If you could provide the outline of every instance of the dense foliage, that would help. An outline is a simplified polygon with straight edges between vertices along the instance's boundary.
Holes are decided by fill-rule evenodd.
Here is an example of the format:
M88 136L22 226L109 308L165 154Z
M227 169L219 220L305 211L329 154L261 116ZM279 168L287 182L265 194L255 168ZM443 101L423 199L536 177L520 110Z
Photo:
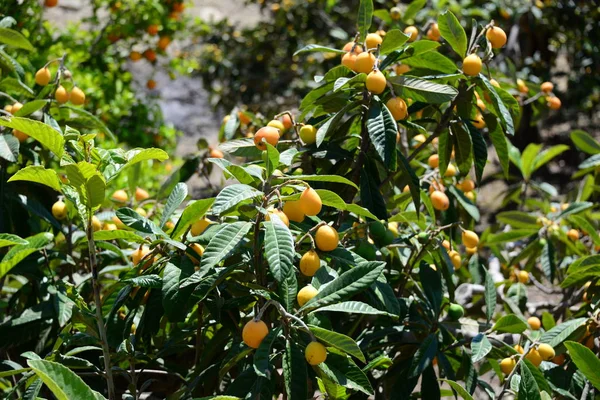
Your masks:
M219 148L207 148L164 177L168 153L122 134L132 148L111 139L110 120L122 118L101 105L121 99L99 91L88 102L98 71L116 71L123 62L105 59L102 64L79 68L70 55L75 43L55 41L63 49L55 60L37 53L38 37L15 16L0 20L3 113L0 134L0 316L0 389L7 398L110 399L167 398L171 399L326 398L436 399L441 398L591 399L600 391L599 232L600 143L581 129L570 133L571 145L514 144L525 109L536 111L534 121L556 114L563 104L552 83L518 69L502 55L508 39L501 22L487 18L498 9L474 14L451 6L440 12L418 0L399 8L361 0L352 11L353 23L345 22L347 42L337 46L319 43L319 35L292 55L281 53L262 36L240 38L300 64L309 56L315 65L287 78L297 80L305 73L317 74L302 86L303 99L287 112L276 102L258 110L240 109L236 102L221 126ZM561 193L539 173L569 148L582 154L571 192ZM484 225L478 199L483 179L506 181L507 190L496 194L507 209ZM228 180L212 197L190 200L185 180L198 171L207 176L214 167ZM116 42L135 39L148 23L126 18L135 2L109 3L124 23L106 25ZM248 83L248 99L263 99L255 68ZM165 30L178 19L181 3L168 2ZM135 60L148 50L138 40L126 53ZM328 11L339 16L346 6L330 0ZM276 11L302 6L283 3ZM423 15L420 29L412 24ZM468 18L469 30L459 20ZM126 114L133 104L122 104Z

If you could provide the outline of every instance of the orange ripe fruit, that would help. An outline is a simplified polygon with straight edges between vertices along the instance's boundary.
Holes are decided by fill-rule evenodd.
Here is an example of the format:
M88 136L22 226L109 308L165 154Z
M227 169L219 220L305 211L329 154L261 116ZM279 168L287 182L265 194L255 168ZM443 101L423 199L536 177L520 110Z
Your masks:
M474 232L470 230L464 230L462 233L462 241L465 246L471 248L477 247L478 243L479 243L479 239L478 235Z
M524 354L524 348L520 345L518 344L512 347L520 354Z
M439 155L437 154L432 154L428 159L428 165L432 168L438 168L439 164Z
M300 290L297 295L297 299L298 303L301 307L318 294L318 290L311 285L307 285Z
M261 320L254 320L254 319L247 322L244 327L242 332L242 336L244 343L250 347L255 349L259 347L261 343L267 335L269 331L267 325Z
M159 30L159 26L155 24L153 24L148 26L147 31L149 34L153 36L157 34Z
M395 66L394 70L397 75L401 75L406 73L410 71L411 67L405 64L399 64Z
M352 48L354 47L354 51L355 54L359 54L363 52L362 46L358 45L354 46L354 42L349 42L344 45L343 50L347 52L351 52Z
M211 223L211 221L205 218L203 218L191 224L190 232L193 236L197 236L203 233L206 229Z
M540 319L534 316L533 316L529 318L528 319L527 321L532 330L539 330L541 326L541 323Z
M534 366L538 367L541 363L543 360L541 356L538 351L539 350L533 349L531 349L524 358L528 359Z
M447 240L443 240L442 245L446 250L450 250L451 246L450 247L450 242Z
M482 68L482 60L478 55L474 54L469 54L463 61L463 71L465 75L471 76L475 76L479 74Z
M367 50L378 48L376 47L381 44L383 40L381 36L379 34L375 33L371 33L366 36L366 37L365 41Z
M256 147L260 150L266 150L267 148L266 144L263 141L263 139L268 143L272 145L272 146L276 146L279 140L280 135L279 134L279 130L273 127L266 126L260 129L255 133L254 138L254 142Z
M366 80L366 87L369 92L376 94L381 94L385 90L387 82L385 77L383 73L376 69L369 73Z
M55 94L55 98L58 103L63 104L67 102L68 102L70 95L68 91L61 85L56 89Z
M315 235L315 240L317 248L322 251L331 251L337 248L339 241L339 235L337 231L332 227L328 225L325 225L318 228Z
M51 8L56 6L58 4L58 0L45 0L44 3L45 7Z
M143 189L138 187L135 192L135 198L137 202L142 201L147 199L150 197L148 192L147 191Z
M551 93L553 90L554 86L552 82L547 82L549 81L542 83L540 87L542 91L543 92L547 94Z
M41 86L47 86L51 79L51 74L48 68L45 67L38 70L35 75L35 83Z
M138 61L143 57L141 53L137 51L132 51L130 54L130 59L134 62Z
M352 70L355 71L355 64L357 56L355 53L351 53L349 52L345 54L344 54L342 58L342 65L343 65Z
M275 215L280 218L283 224L289 227L289 219L286 214L282 211L277 209L268 210L268 211L265 218L267 222L271 220L271 215Z
M160 38L157 45L159 49L163 50L163 52L167 48L171 41L170 37L164 36Z
M560 354L556 356L552 359L552 361L553 363L560 366L561 365L566 361L566 357L565 354Z
M561 108L561 101L558 97L552 96L553 97L548 97L547 100L548 107L553 110L557 110Z
M16 113L23 107L23 104L19 102L15 102L11 107L11 108L9 112L14 115Z
M180 13L184 11L185 5L181 2L179 3L175 3L173 6L172 10L175 12Z
M410 35L408 42L414 42L417 38L419 33L418 29L414 26L409 26L405 28L404 32L406 35Z
M223 158L224 156L223 152L218 149L213 149L215 148L211 149L209 153L209 157L214 158Z
M241 111L239 111L238 114L238 118L241 124L243 125L247 125L251 122L251 118L245 113Z
M77 105L83 105L86 97L85 94L79 87L75 86L76 87L73 87L70 93L70 100L72 104Z
M462 182L460 186L460 189L464 192L469 192L475 189L475 185L474 181L467 177Z
M306 276L313 276L320 267L320 259L318 255L314 250L310 250L302 256L301 261L300 259L299 267L302 273Z
M575 241L579 240L580 236L579 231L575 229L570 229L567 233L568 238L573 241Z
M478 113L475 117L475 118L472 122L472 123L476 128L481 129L485 128L486 124L481 113Z
M445 172L444 177L451 177L455 176L457 172L456 168L453 164L449 164Z
M439 41L441 34L439 30L439 27L437 23L433 23L429 29L427 33L427 38L434 41Z
M290 221L299 222L303 222L305 215L301 208L299 199L294 201L287 201L283 207L283 211Z
M128 201L128 196L126 192L124 190L120 189L120 190L115 191L112 196L112 200L119 203L124 203Z
M157 85L156 81L152 79L149 79L146 84L147 88L151 90L155 89Z
M440 191L436 190L430 194L430 198L433 206L436 210L444 211L448 209L449 207L449 200L446 194Z
M156 55L155 51L151 49L146 49L148 50L144 51L143 55L148 61L153 62L156 60Z
M21 131L14 129L12 133L21 143L27 140L29 137L28 135Z
M506 375L509 375L512 371L516 365L516 361L512 358L504 358L500 363L500 368L502 372Z
M455 250L450 250L448 253L450 259L455 269L459 269L461 266L462 260L460 254Z
M302 192L299 201L300 207L305 215L310 216L315 216L321 211L322 207L322 203L321 199L319 195L315 190L309 187Z
M307 362L311 365L318 365L322 363L326 360L327 356L327 351L324 345L317 341L313 341L305 348L305 358Z
M146 246L141 246L133 252L131 256L133 264L136 265L141 261L143 257L147 255L150 251L148 247Z
M486 38L488 39L491 44L492 48L497 49L502 48L506 44L507 40L507 36L504 30L498 27L492 27L487 30L486 34Z
M405 101L398 97L394 97L396 98L391 98L387 101L386 105L395 120L402 120L406 118L408 114L407 105Z
M372 71L376 60L375 56L371 53L367 52L364 52L357 55L355 61L354 70L359 73L368 73Z
M285 113L281 118L282 122L286 131L293 127L293 123L291 118L289 114Z
M200 258L202 257L204 252L204 248L200 245L197 243L192 243L190 246L190 247L198 256ZM192 260L196 265L198 262L198 260L194 258L192 258Z

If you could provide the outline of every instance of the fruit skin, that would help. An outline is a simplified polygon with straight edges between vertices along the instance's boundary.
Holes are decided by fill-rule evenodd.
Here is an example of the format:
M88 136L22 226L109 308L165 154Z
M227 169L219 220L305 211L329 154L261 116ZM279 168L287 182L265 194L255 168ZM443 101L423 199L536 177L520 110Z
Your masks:
M137 265L142 259L145 256L150 252L150 249L146 246L142 246L134 250L134 251L131 255L132 261L134 265Z
M156 54L153 50L149 49L146 49L148 50L144 51L143 55L148 61L152 62L156 61Z
M281 119L284 126L284 129L287 130L291 129L293 127L293 123L291 118L289 114L286 113L281 116Z
M403 99L397 97L395 98L391 98L387 101L386 105L393 117L396 121L405 119L408 115L407 104Z
M163 52L167 48L171 41L170 37L164 36L160 38L157 45L159 49L163 50Z
M327 356L327 352L325 347L321 343L316 341L312 341L305 349L305 358L310 365L318 365L326 360Z
M462 233L462 240L463 244L467 247L472 247L470 248L477 247L477 246L479 242L479 238L477 234L475 232L468 230L464 230Z
M551 360L554 364L561 366L566 361L566 357L565 354L560 354L556 356Z
M50 8L54 7L58 4L58 0L45 0L44 2L44 6Z
M320 197L318 193L312 188L309 187L302 192L299 200L301 209L304 214L308 216L314 216L318 215L322 208L322 202Z
M437 154L432 154L428 159L428 165L432 168L438 168L439 164L439 155Z
M394 20L399 20L401 17L401 12L400 8L396 7L392 7L389 12L390 13L390 17Z
M218 149L211 149L209 153L209 157L214 158L220 158L220 159L224 158L224 155L222 151Z
M120 189L116 191L115 191L112 196L112 200L119 203L124 203L128 201L128 196L126 192L124 190Z
M524 354L524 349L520 344L519 346L518 344L512 347L520 354Z
M452 303L449 307L448 312L448 316L450 319L455 321L459 319L464 316L464 309L461 305Z
M547 100L548 107L553 110L557 110L561 108L561 100L557 97L553 97L548 97Z
M320 259L317 253L313 250L310 250L302 256L300 260L299 267L302 273L306 276L312 277L320 267Z
M351 53L349 52L342 56L342 65L343 65L350 69L354 71L356 71L355 66L357 56L356 53Z
M69 101L70 96L66 89L61 85L56 89L55 94L55 98L58 103L63 104Z
M456 175L457 171L456 167L452 164L449 164L444 174L444 177L452 177Z
M339 235L337 231L333 227L325 225L318 228L315 235L315 240L317 248L322 251L331 251L338 247L339 239Z
M309 145L310 145L316 142L316 138L317 130L314 126L310 125L305 125L300 128L299 134L300 138L304 144Z
M51 79L51 74L48 68L45 67L38 70L35 75L35 83L41 86L47 86Z
M441 34L439 30L439 27L437 23L433 23L429 29L427 33L427 38L434 41L439 41Z
M537 350L535 349L530 349L530 350L525 357L527 359L533 364L537 367L540 365L543 360L541 356Z
M269 330L266 324L261 320L254 320L254 319L247 322L244 327L242 331L242 338L245 344L250 347L255 349L259 347L261 343L268 334Z
M463 71L465 75L471 76L475 76L479 74L482 68L482 62L480 57L475 54L469 54L463 61Z
M55 202L52 207L52 214L56 219L61 220L65 219L67 216L67 209L66 205L63 201L59 200L59 201Z
M98 231L102 229L102 224L100 220L95 216L93 216L92 219L92 227L94 231Z
M404 29L404 33L410 36L408 40L408 42L414 42L417 38L419 33L418 29L414 26L409 26Z
M444 211L448 209L449 207L449 200L447 196L443 192L436 190L435 190L430 194L430 198L432 202L433 207L437 210Z
M271 219L270 215L276 215L281 220L283 224L289 227L289 219L286 214L282 211L277 209L272 209L274 210L269 210L265 218L268 221L272 220Z
M497 49L502 48L506 44L507 40L507 36L504 30L498 27L492 27L486 31L486 37L492 45L492 48Z
M212 222L206 218L202 218L191 225L190 231L192 235L192 236L196 236L201 235Z
M134 62L141 60L143 56L142 55L142 54L136 51L132 51L130 54L130 59Z
M500 363L500 367L502 371L505 375L509 375L512 371L516 365L516 361L512 358L504 358Z
M544 343L540 343L537 349L537 350L539 354L543 360L548 361L554 358L556 354L555 355L555 351L552 346L549 345Z
M305 215L301 208L299 199L294 201L289 201L285 203L284 202L283 211L286 215L290 221L298 222L299 223L303 221L305 217Z
M150 36L154 36L158 33L159 29L159 26L155 24L151 24L153 25L149 25L147 29L148 34L152 35Z
M367 52L364 52L356 56L354 67L354 71L361 73L368 73L372 71L375 64L376 60L375 56L371 53Z
M258 149L263 151L267 149L266 143L263 143L263 137L267 143L271 144L272 146L276 146L279 140L280 135L279 134L279 130L270 126L266 126L258 130L254 136L254 141L255 145Z
M150 197L148 192L147 191L143 189L138 187L135 192L135 200L139 202L147 199Z
M374 49L378 46L377 45L381 44L383 40L379 34L375 33L371 33L366 36L366 37L365 41L367 50Z
M527 321L532 330L539 330L541 326L541 322L540 319L534 316L529 318L528 319Z
M157 84L158 83L154 80L153 79L149 79L146 84L147 88L150 90L152 90L156 88Z
M318 291L318 290L311 285L307 285L300 290L297 295L297 299L298 303L301 307L305 304L311 299L317 295Z
M481 113L477 113L474 120L472 122L473 126L474 126L479 129L482 129L486 127L486 124Z
M529 282L529 273L526 271L522 271L522 270L518 272L517 277L519 282L524 284Z
M358 43L355 47L354 44L354 42L349 42L344 45L343 50L347 52L350 52L354 46L354 51L355 54L359 54L363 52L362 46L358 45Z
M378 70L374 70L368 74L366 81L366 87L369 92L376 94L381 94L385 90L387 83L386 79L383 73Z
M463 191L464 192L470 192L474 190L475 189L475 185L474 181L467 177L467 178L464 179L460 185L459 189Z
M384 224L379 221L373 221L369 223L369 231L372 237L375 238L380 239L384 238L386 230Z
M455 250L450 250L448 253L448 254L455 269L459 269L461 267L462 261L460 254Z
M285 130L284 123L278 120L272 120L266 125L277 129L279 130L280 137L284 132Z
M580 236L579 231L575 229L570 229L567 233L568 238L573 241L575 241L579 240Z
M70 100L72 104L77 105L83 105L86 97L85 94L79 87L75 86L76 87L73 87L70 93Z
M542 92L546 93L547 94L551 93L553 90L554 86L552 82L543 82L540 87Z

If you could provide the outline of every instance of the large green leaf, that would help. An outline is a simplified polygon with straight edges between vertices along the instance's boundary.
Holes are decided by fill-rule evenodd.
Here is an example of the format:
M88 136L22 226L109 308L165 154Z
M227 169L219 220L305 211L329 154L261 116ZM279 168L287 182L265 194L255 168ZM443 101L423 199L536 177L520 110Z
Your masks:
M345 272L331 282L321 290L300 309L304 311L308 311L343 301L368 288L375 282L384 269L385 264L378 262L369 262L359 266L355 267Z
M128 167L137 163L144 161L150 160L154 160L163 161L168 159L169 157L167 153L163 149L153 148L139 149L134 149L127 152L126 155L127 162L124 167Z
M435 333L431 333L423 340L413 357L408 377L411 378L418 378L426 368L431 364L437 353L438 345L438 340Z
M175 322L184 320L188 312L186 305L194 289L194 286L180 287L183 281L194 273L193 267L189 259L181 262L179 266L167 261L164 270L162 280L162 304L165 315L170 321Z
M464 400L473 400L473 397L458 383L450 380L444 379L440 379L441 382L445 382L446 383Z
M528 327L526 323L517 316L513 314L503 315L492 327L492 331L495 331L509 333L521 333L525 331Z
M436 83L420 78L410 76L401 75L389 78L389 80L395 87L396 93L402 93L402 97L408 97L413 99L413 100L427 103L442 104L453 100L458 93L457 89L449 85Z
M441 35L452 48L459 55L463 58L466 58L467 46L468 46L466 33L458 20L453 13L447 10L439 14L438 21L438 25Z
M564 341L570 337L577 329L583 326L586 322L588 318L577 318L562 323L543 333L540 339L540 342L548 344L553 347L557 347Z
M234 223L228 224L217 233L210 241L203 255L199 272L205 273L219 263L224 260L234 248L243 241L246 235L252 227L253 224L249 222L236 222Z
M344 184L349 185L357 189L358 189L357 185L353 182L346 178L342 176L336 175L295 175L284 179L285 180L294 180L311 181L333 183L340 183Z
M600 246L600 235L596 229L588 219L583 216L579 215L572 215L569 219L573 221L576 226L583 230L587 232L595 245Z
M596 389L600 390L600 361L596 355L591 350L577 342L567 341L565 344L571 358L577 367L585 376Z
M360 43L364 40L369 31L372 22L374 9L372 0L360 0L359 8L358 13L357 27L360 34Z
M145 239L131 231L123 230L102 230L100 231L94 232L94 240L101 241L107 241L121 239L137 243L144 243Z
M397 125L389 110L379 101L372 101L371 106L369 110L367 122L367 128L371 141L380 157L388 169L394 171L396 168L396 137L398 130Z
M170 194L165 204L161 217L159 225L161 227L163 227L175 210L180 206L187 196L188 192L187 186L185 183L179 182L175 187Z
M450 125L454 147L455 155L455 160L461 173L468 173L473 163L472 139L464 123L454 123Z
M130 208L124 207L117 210L116 213L117 217L121 220L123 224L137 231L161 236L165 235L163 231L152 221L142 216L132 209Z
M392 29L387 32L381 45L380 54L383 55L387 54L402 47L406 43L410 36L397 29Z
M471 200L467 198L465 194L454 186L449 186L448 190L456 199L459 203L475 221L480 221L480 216L479 209L473 204Z
M317 367L328 377L339 384L349 389L362 392L369 396L373 394L373 389L365 373L355 364L351 358L340 354L334 350L329 353L326 361Z
M408 6L406 8L403 14L402 19L405 23L411 23L411 22L415 17L418 12L426 5L427 1L425 0L412 0Z
M364 355L354 340L346 335L312 325L308 325L311 331L319 341L325 343L361 360L362 362L366 362Z
M479 333L471 342L471 351L472 349L471 359L473 363L477 362L483 359L492 349L492 345L488 338L483 333Z
M271 330L265 339L261 342L259 347L256 351L254 357L254 370L258 376L269 377L270 375L271 364L270 359L271 349L275 341L281 332L280 327L275 329Z
M283 355L282 362L283 375L287 398L291 400L307 400L307 382L308 376L305 358L301 348L289 339L286 343L286 349Z
M531 371L525 362L520 363L521 379L519 385L518 400L541 400L540 391L539 387Z
M242 202L249 199L255 198L262 195L262 192L257 190L250 186L243 184L234 184L224 188L217 196L212 207L212 212L215 214L220 214L228 210Z
M27 244L20 244L13 247L5 254L0 263L0 278L7 274L10 270L29 255L43 248L53 240L54 236L48 232L43 232L27 238Z
M561 287L565 288L568 287L585 282L591 278L596 278L600 272L600 255L590 255L578 259L569 265L567 272L567 276L561 283Z
M17 245L24 245L28 244L27 240L23 239L17 235L5 233L0 233L0 248L8 246Z
M0 42L12 47L23 49L29 51L33 51L34 47L21 33L14 30L3 27L0 27Z
M488 324L492 320L495 309L497 302L497 292L494 281L492 277L486 269L485 274L485 290L484 295L486 307L486 315Z
M213 204L215 200L214 198L208 198L189 203L186 207L180 217L171 235L171 239L177 239L195 222L204 216Z
M455 63L447 57L436 51L429 51L424 53L404 59L403 59L402 63L407 65L414 69L423 69L437 72L445 74L453 74L457 72L457 67Z
M600 153L600 143L594 139L591 135L584 131L580 130L575 130L571 132L570 137L576 147L588 154L592 155Z
M81 378L68 368L58 363L44 360L28 360L28 364L36 374L52 392L58 400L89 399L98 399L97 395Z
M529 214L525 212L517 211L507 211L496 214L496 220L503 223L515 228L532 229L537 229L537 217Z
M246 184L252 184L254 181L254 177L250 174L246 168L242 166L236 165L225 159L221 158L209 158L208 161L216 165L224 171L227 177L232 177L238 180L239 183Z
M485 241L486 244L496 244L508 242L513 242L530 236L537 233L537 230L525 229L510 230L512 231L503 232L491 235L488 236Z
M505 177L508 179L509 173L509 152L507 140L496 117L490 114L485 114L484 117L489 135L497 155Z
M53 128L39 121L33 120L27 118L17 117L4 117L0 118L0 125L21 131L39 142L55 154L59 159L63 154L65 141L63 136Z
M372 171L373 168L367 167L360 170L360 190L359 192L362 205L374 215L375 215L377 220L386 219L387 217L386 204L379 188L379 179L372 175L377 173L377 171Z
M502 122L502 126L507 134L514 135L514 131L515 132L513 119L509 110L506 106L504 98L497 92L503 92L503 89L495 88L486 77L482 74L479 75L481 83L480 87L490 94L490 97L494 106L498 113L497 117L498 116Z
M49 187L58 192L62 192L58 175L54 169L47 169L42 166L28 166L17 171L7 182L18 181L26 181L38 183Z
M474 127L470 121L467 121L465 124L471 137L473 152L475 174L477 183L480 184L483 178L483 174L484 168L487 162L488 158L487 144L480 131Z
M295 250L293 237L288 227L275 215L271 215L271 221L264 221L265 233L265 242L264 246L266 258L271 272L275 279L280 283L284 281L288 276L293 267Z
M557 156L566 151L569 150L569 146L565 145L555 145L540 152L535 156L532 169L532 172L534 172L542 166L550 161Z
M389 313L375 308L365 303L358 301L346 301L322 307L311 312L341 312L351 314L379 315L391 316L395 317L395 315Z
M340 110L319 127L316 134L316 146L320 147L326 137L336 129L339 127L339 123L342 119L346 113L348 111L356 106L358 102L347 102L347 104Z

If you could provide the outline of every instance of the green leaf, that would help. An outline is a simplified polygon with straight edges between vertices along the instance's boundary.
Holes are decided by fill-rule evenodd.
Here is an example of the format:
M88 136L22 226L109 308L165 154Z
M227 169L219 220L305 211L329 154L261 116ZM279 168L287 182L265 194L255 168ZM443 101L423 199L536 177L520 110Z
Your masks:
M177 223L171 235L171 239L177 239L195 222L204 216L210 208L215 200L214 198L208 198L188 203Z
M334 347L350 355L355 357L363 362L366 362L364 355L354 340L346 335L312 325L308 325L311 331L315 336L320 341L332 347Z
M187 186L184 182L179 182L175 187L170 194L165 204L161 217L159 225L162 228L176 209L180 206L187 196L188 192Z
M472 143L471 136L467 130L465 124L459 123L450 124L455 153L455 160L461 173L467 173L471 168L473 161Z
M105 193L106 185L101 175L98 173L89 178L85 183L85 187L87 195L88 206L92 209L99 207L103 202L105 197Z
M586 210L592 207L593 207L594 204L590 202L574 202L569 204L569 205L565 210L561 211L556 218L558 220L574 214L577 214Z
M22 108L14 114L15 116L20 117L24 117L29 115L41 109L49 103L49 100L34 100L28 102L24 104Z
M255 198L262 195L262 192L257 190L250 186L243 184L234 184L224 188L217 196L212 207L212 212L217 215L224 212L246 200Z
M414 69L423 69L437 72L445 74L453 74L457 72L458 68L454 62L445 56L436 51L429 51L402 60L402 63L407 65Z
M579 284L596 277L600 274L600 255L592 255L590 256L586 256L578 259L569 265L566 278L561 283L561 287L566 288L574 285Z
M225 171L227 177L231 176L236 179L243 184L251 184L254 182L254 178L248 171L245 167L233 164L229 161L224 159L214 158L209 158L208 161L216 165L224 171Z
M386 34L382 43L380 50L380 54L383 55L389 54L389 53L402 47L406 43L410 36L397 29L390 29Z
M412 1L408 6L404 12L402 19L404 22L408 23L413 20L418 12L424 7L427 2L426 0L412 0Z
M430 333L423 341L413 357L408 377L411 378L418 378L426 368L430 365L437 354L438 350L438 340L435 333Z
M450 380L444 379L440 379L441 382L444 382L448 384L462 399L467 400L473 400L473 398L461 385L456 382Z
M538 169L543 165L547 163L557 156L568 150L569 150L569 146L565 145L555 145L540 152L536 155L533 163L532 172L534 172Z
M134 210L130 208L124 207L117 210L116 213L117 217L122 221L122 223L131 228L141 232L163 236L165 235L163 231L154 224L154 222L140 215Z
M283 374L285 387L288 399L293 400L307 400L307 382L308 376L306 362L303 352L300 347L290 340L286 341L286 349L283 355L282 362Z
M366 375L351 359L344 355L340 355L335 351L331 351L328 356L326 362L319 365L316 369L326 375L319 374L322 379L328 378L337 383L351 390L360 391L368 395L373 395L373 389ZM333 398L339 398L338 392L330 395Z
M579 328L583 326L587 322L587 318L577 318L561 323L563 324L558 325L543 333L540 339L540 342L548 344L554 348L558 347L561 343L567 339Z
M87 399L94 399L98 398L92 390L81 378L68 368L58 363L44 360L28 360L27 362L36 374L52 392L58 400Z
M31 98L35 96L35 94L31 88L30 88L24 83L16 77L6 77L0 81L0 90L6 92L10 93L14 93L25 98Z
M295 56L300 54L309 53L313 53L315 52L324 53L345 54L345 51L315 44L309 44L298 50L293 54Z
M404 178L408 185L415 208L418 217L421 203L421 199L420 180L413 168L409 165L411 164L403 154L399 152L398 157L400 161L398 164Z
M58 132L51 127L41 122L25 118L12 116L14 117L4 117L0 118L0 125L21 131L39 142L55 154L59 158L63 156L65 140L61 133Z
M272 330L271 330L265 339L261 342L259 347L256 351L254 357L254 369L257 375L265 377L270 377L270 365L271 367L270 358L271 348L273 344L279 335L282 328L277 328Z
M0 263L0 278L7 274L10 270L29 255L40 250L50 243L55 238L50 232L43 232L25 239L28 244L19 244L13 247L5 254Z
M423 287L423 291L432 308L432 312L436 315L439 315L443 298L442 279L441 272L430 267L428 263L422 260L419 267L419 279Z
M167 153L163 149L153 148L139 149L134 149L127 152L126 155L127 162L124 167L128 167L137 163L144 161L150 160L154 160L163 161L168 159L169 157Z
M0 27L0 42L12 47L23 49L29 51L34 51L34 47L32 45L21 33L11 29Z
M497 121L496 117L487 114L483 116L485 121L488 129L489 135L501 165L505 178L509 179L508 178L509 174L509 155L508 144L505 136Z
M600 143L597 141L590 135L586 132L581 130L575 130L571 132L570 137L576 147L590 155L599 154L600 152Z
M448 189L451 194L455 197L458 202L476 222L480 220L480 216L479 209L472 203L470 199L468 199L462 191L458 189L454 186L449 186Z
M265 254L270 270L274 278L280 283L284 281L288 276L293 267L295 250L293 237L288 227L275 215L271 215L271 220L263 223L265 230L265 240L264 244Z
M537 229L537 217L529 214L525 212L517 211L508 211L497 214L496 219L498 221L509 225L514 228L533 229Z
M401 75L388 78L389 82L393 84L397 93L402 93L402 96L411 98L415 101L437 104L442 104L453 100L458 93L457 89L449 85L441 84L410 76Z
M518 229L491 235L489 235L485 241L486 244L496 244L508 242L512 242L528 237L537 233L537 228L536 230L524 229Z
M49 187L60 193L61 191L60 182L56 171L52 169L47 169L42 166L28 166L19 170L7 182L18 181L27 181L41 184Z
M200 267L200 272L205 274L216 265L228 257L231 251L235 249L241 242L252 227L254 225L249 222L234 222L236 223L227 224L211 239L203 255Z
M567 341L565 344L571 358L577 367L596 389L600 390L600 361L596 355L591 350L577 342Z
M316 136L316 145L318 149L323 142L327 135L333 132L338 127L339 123L346 113L348 111L353 108L357 105L356 101L352 102L348 102L343 108L321 125L317 131Z
M485 140L479 130L474 127L468 120L466 124L469 133L471 137L473 152L476 181L479 186L484 175L483 174L484 168L487 162L488 158L487 144Z
M541 400L540 390L536 381L532 373L526 363L523 362L520 364L521 378L519 385L518 400Z
M108 138L116 143L118 141L113 132L95 115L82 108L68 105L62 105L58 108L63 112L63 110L69 110L68 114L74 113L78 116L77 118L69 117L69 124L83 130L95 132L102 132L106 134Z
M471 351L472 349L471 359L473 363L477 362L483 359L492 349L492 345L487 337L483 333L479 333L471 342Z
M486 311L487 323L489 324L493 317L494 311L496 307L497 301L497 292L494 281L492 277L486 269L485 274L485 290L484 295L486 307Z
M360 0L360 3L358 13L357 28L360 33L360 37L359 42L364 42L365 38L369 31L372 22L374 9L372 0Z
M367 167L360 170L360 188L359 195L360 193L361 204L377 217L378 220L387 218L387 214L385 201L379 189L379 181L370 175L371 171L371 168Z
M379 310L365 303L358 301L346 301L319 308L319 309L311 311L310 313L319 312L341 312L351 314L380 315L383 315L395 317L395 315L389 313L384 311Z
M382 272L385 264L378 262L369 262L359 266L355 267L345 272L331 282L317 293L317 295L307 302L300 310L309 311L320 307L329 305L343 301L368 288L374 283Z
M9 133L0 134L0 157L8 161L13 163L17 161L19 152L20 144L18 139L13 135Z
M28 244L27 240L23 239L17 235L5 233L0 233L0 248L8 246L17 245L24 245Z
M124 280L123 282L135 287L152 288L162 288L163 284L163 280L160 276L153 274L148 275L144 275Z
M396 169L396 137L398 129L395 121L387 107L378 101L372 101L371 106L369 110L367 122L367 129L371 140L377 152L387 168L393 171Z
M162 304L164 311L166 317L172 322L183 321L188 312L186 308L186 304L194 289L194 286L180 287L181 283L194 272L189 259L181 262L179 267L170 262L166 263L163 273L161 295L162 293Z
M514 124L513 119L507 107L506 108L504 97L499 96L499 92L506 92L499 88L495 88L483 74L480 74L479 77L482 84L480 86L484 90L489 93L492 101L492 103L496 110L498 110L498 116L502 122L502 126L508 135L514 135Z
M296 299L296 295L298 291L298 283L296 275L293 267L289 272L288 276L278 285L278 293L281 299L282 304L287 311L290 312L294 309Z
M378 220L378 218L372 213L368 210L356 204L346 204L346 211L348 211L355 214L360 217L369 218L374 220Z
M502 332L509 333L521 333L525 331L528 327L526 323L517 316L513 314L503 315L492 327L492 331Z
M538 144L531 143L526 147L521 156L521 169L523 176L528 181L533 171L534 161L536 157L540 152L542 145Z
M597 231L595 227L584 217L579 215L572 215L569 219L573 221L577 227L587 232L595 245L600 246L600 235Z
M439 14L438 21L438 25L441 35L448 43L456 53L464 59L466 55L468 43L466 33L458 20L453 13L447 10Z
M556 268L555 253L554 246L551 241L547 241L542 250L541 259L542 268L546 276L550 282L553 282Z
M111 231L105 230L94 232L93 236L95 241L107 241L121 239L126 240L130 242L141 243L145 243L145 239L131 231L123 230L115 230Z
M317 193L321 199L323 205L335 208L342 210L346 210L346 204L341 197L334 192L328 190L322 189L316 189Z
M348 179L344 177L337 175L299 175L295 176L292 176L284 180L295 180L310 181L346 184L358 189L357 185Z

